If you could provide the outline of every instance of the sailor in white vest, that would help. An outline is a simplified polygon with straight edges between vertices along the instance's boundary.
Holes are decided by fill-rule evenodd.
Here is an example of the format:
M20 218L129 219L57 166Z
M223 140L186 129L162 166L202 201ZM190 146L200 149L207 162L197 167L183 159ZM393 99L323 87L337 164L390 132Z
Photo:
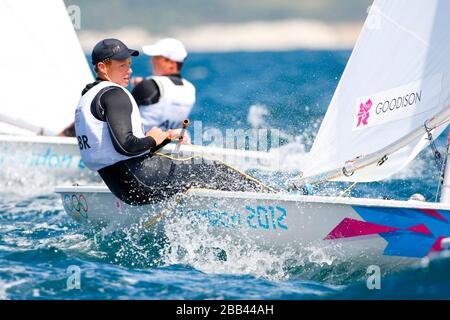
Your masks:
M137 105L132 95L127 89L131 73L131 56L137 56L140 52L128 49L121 41L115 39L106 39L99 42L93 49L92 60L97 76L96 81L86 86L75 112L75 129L81 156L87 167L98 172L112 193L128 204L138 205L158 202L194 186L224 190L251 191L260 190L266 187L256 180L218 162L198 161L194 162L174 158L169 155L155 152L161 147L180 136L180 129L164 131L155 126L145 133Z
M132 92L132 94L137 102L144 125L145 131L153 127L158 127L164 130L180 128L182 121L188 117L196 101L196 91L194 85L190 82L182 77L180 73L184 62L188 54L183 44L178 40L171 38L166 38L153 45L142 46L143 52L151 57L153 75L147 79L135 78L132 81L135 86Z

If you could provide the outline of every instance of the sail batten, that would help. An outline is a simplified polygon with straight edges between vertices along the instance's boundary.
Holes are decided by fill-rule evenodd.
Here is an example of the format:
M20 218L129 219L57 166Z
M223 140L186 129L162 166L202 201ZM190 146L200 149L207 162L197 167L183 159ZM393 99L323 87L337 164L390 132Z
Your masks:
M302 170L305 177L317 176L346 166L347 161L362 155L371 154L388 146L414 132L428 120L445 109L450 102L450 32L450 1L440 0L423 1L419 0L375 0L329 106L309 155L310 160ZM427 144L424 139L416 138L391 155L383 166L368 165L358 170L351 176L339 175L335 180L364 182L381 180L389 177L405 167ZM437 137L446 127L442 125L434 130L433 138Z

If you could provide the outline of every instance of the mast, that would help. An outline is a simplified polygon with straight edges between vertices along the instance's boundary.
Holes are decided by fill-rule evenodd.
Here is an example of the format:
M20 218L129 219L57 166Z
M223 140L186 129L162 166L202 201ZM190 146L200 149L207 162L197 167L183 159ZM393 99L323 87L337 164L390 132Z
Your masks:
M449 159L450 149L450 131L448 135L447 148L445 162L445 169L443 175L443 182L440 197L440 202L443 203L450 203L450 165L448 159Z

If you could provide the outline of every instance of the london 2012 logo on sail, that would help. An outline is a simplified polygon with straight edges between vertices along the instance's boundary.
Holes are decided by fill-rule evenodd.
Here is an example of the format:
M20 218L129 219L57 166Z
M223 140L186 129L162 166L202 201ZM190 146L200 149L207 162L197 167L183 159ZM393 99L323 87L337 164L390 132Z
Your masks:
M366 103L361 103L359 109L360 107L360 109L357 116L358 118L357 126L358 128L361 124L364 126L368 124L368 120L370 115L369 112L372 106L372 102L370 98Z
M376 102L375 113L375 118L378 118L393 112L401 112L405 108L416 106L421 100L422 94L422 90L416 92L412 92L404 95L392 98L385 98L378 102ZM367 126L369 123L370 110L372 106L372 100L368 99L365 103L360 103L359 108L357 115L357 121L356 128L363 126ZM391 117L388 118L392 121Z
M366 129L391 122L401 122L408 118L414 117L419 113L423 113L433 110L433 108L439 100L442 84L442 74L437 74L428 77L420 81L413 82L384 91L375 93L357 98L353 107L352 131Z

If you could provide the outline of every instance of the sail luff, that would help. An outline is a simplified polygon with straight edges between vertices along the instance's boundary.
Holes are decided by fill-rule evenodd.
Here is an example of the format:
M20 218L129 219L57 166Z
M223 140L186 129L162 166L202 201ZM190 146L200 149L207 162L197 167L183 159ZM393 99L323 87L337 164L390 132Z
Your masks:
M425 135L427 135L437 128L445 124L447 124L450 119L450 104L445 109L426 121L424 125L422 125L389 145L373 153L365 155L362 155L354 159L349 159L344 166L310 177L302 178L291 181L290 189L298 189L307 184L318 184L327 181L339 178L343 176L350 176L355 172L371 165L377 164L381 166L384 162L389 161L389 156Z

